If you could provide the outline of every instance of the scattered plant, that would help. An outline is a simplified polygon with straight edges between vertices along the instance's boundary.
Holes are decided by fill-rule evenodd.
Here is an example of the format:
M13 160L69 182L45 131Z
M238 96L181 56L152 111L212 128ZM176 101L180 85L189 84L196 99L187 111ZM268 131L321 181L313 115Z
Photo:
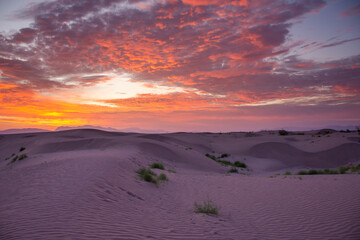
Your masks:
M284 175L291 175L293 174L289 171L286 171Z
M176 170L170 169L168 169L168 172L175 173L176 173Z
M150 168L155 168L164 170L165 169L162 163L152 163L150 166Z
M157 184L157 182L156 178L153 178L157 175L154 172L149 169L143 167L141 168L140 169L136 171L142 180L149 182L151 182Z
M247 165L245 163L237 161L235 161L234 164L234 166L242 168L247 168Z
M21 147L19 150L19 152L21 152L25 150L26 148L25 147Z
M212 201L208 199L208 200L203 202L203 204L198 204L196 201L194 204L194 212L196 213L200 213L211 214L218 215L218 213L219 207L212 202Z
M163 173L162 173L158 176L157 180L160 181L168 181L168 180L167 176Z

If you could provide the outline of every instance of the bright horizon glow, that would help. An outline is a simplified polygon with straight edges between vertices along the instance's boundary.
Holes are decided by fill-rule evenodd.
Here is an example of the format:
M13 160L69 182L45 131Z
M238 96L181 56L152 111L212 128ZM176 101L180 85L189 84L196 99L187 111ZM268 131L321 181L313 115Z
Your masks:
M22 0L7 3L0 2L2 16L0 20L0 130L11 128L40 128L52 130L60 126L92 125L122 129L126 128L159 129L166 131L246 131L289 127L300 128L320 128L328 126L355 126L360 125L360 8L359 2L354 0L345 1L227 0L196 1L192 0L144 0L134 3L123 0L114 0L93 2L70 0L42 1Z

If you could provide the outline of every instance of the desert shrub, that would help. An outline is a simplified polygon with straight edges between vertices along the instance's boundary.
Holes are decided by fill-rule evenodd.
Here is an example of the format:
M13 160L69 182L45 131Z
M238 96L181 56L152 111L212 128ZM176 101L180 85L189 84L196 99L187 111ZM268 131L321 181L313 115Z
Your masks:
M308 173L309 175L313 175L318 174L318 171L313 169L309 170Z
M19 152L21 152L25 150L26 148L25 147L21 147L19 150Z
M162 173L158 176L157 180L160 181L168 181L168 180L167 176L163 173Z
M302 170L298 172L297 175L307 175L307 171Z
M225 160L214 160L217 162L223 164L221 165L229 166L230 164L230 166L234 165L230 162Z
M150 168L155 168L164 170L165 169L162 163L152 163L150 166Z
M341 174L345 174L350 168L351 167L341 166L338 168L338 172Z
M219 157L221 158L225 158L230 156L230 154L224 153Z
M212 202L212 201L208 199L208 200L203 202L203 204L198 204L196 201L194 204L194 212L197 213L213 214L216 215L218 214L219 207Z
M245 163L237 161L235 161L233 165L237 167L243 168L247 168L247 165Z
M280 130L278 131L279 135L284 136L289 134L289 132L285 130Z
M19 161L24 159L28 157L27 156L26 154L23 154L19 155L18 159Z
M232 173L238 173L238 169L235 167L233 167L227 172Z
M176 173L176 170L170 169L168 169L168 172L175 173Z
M292 175L292 173L288 171L287 171L283 174L286 175Z
M192 147L188 147L186 148L184 149L186 150L192 150Z
M213 155L211 155L207 153L206 155L205 153L205 156L215 161L218 159Z
M153 177L157 175L152 171L149 169L147 169L143 167L141 168L140 169L136 171L142 180L149 182L155 183L156 185L157 181L156 178Z

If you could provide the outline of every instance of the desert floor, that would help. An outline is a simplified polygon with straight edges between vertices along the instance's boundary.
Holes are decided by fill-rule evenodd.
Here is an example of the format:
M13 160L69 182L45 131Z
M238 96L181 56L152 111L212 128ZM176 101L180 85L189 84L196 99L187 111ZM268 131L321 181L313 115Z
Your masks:
M277 131L266 131L254 133L185 133L155 134L117 133L94 130L73 130L69 131L23 134L0 135L0 239L8 240L13 239L360 239L360 173L329 175L294 175L298 170L321 169L327 168L336 170L340 166L360 164L360 135L356 132L327 132L309 131L302 135L296 134L280 136ZM165 173L169 180L158 184L143 181L136 172L140 167L146 167L155 162L161 162L166 170L152 169L157 174ZM219 209L219 215L194 213L194 202L201 203L210 199ZM227 173L231 166L225 166L204 155L209 153L218 159L232 162L239 161L246 164L247 168L238 168L239 173ZM26 153L26 158L9 163L16 157ZM225 153L231 156L219 158ZM288 170L292 175L283 175Z

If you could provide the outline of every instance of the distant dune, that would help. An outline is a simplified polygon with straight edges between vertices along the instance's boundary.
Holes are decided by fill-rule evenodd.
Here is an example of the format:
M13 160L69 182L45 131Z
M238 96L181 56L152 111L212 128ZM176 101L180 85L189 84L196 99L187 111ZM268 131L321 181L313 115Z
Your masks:
M45 132L49 132L49 130L34 128L26 128L22 129L9 129L0 131L0 134L11 134L28 133Z
M152 134L109 132L93 129L77 129L66 131L0 135L0 239L222 239L358 239L360 232L360 173L353 173L330 175L293 175L301 170L321 170L328 168L335 171L340 166L355 166L360 163L360 137L357 132L317 131L299 132L282 136L276 131L265 131L254 133L184 133ZM156 184L143 181L136 171L153 163L162 163L166 169L151 169L158 176L163 172L169 180ZM201 203L210 199L218 208L218 215L211 215L194 212L194 202ZM237 161L247 167L234 167ZM239 173L229 173L229 169L236 169ZM283 175L289 171L292 175Z

